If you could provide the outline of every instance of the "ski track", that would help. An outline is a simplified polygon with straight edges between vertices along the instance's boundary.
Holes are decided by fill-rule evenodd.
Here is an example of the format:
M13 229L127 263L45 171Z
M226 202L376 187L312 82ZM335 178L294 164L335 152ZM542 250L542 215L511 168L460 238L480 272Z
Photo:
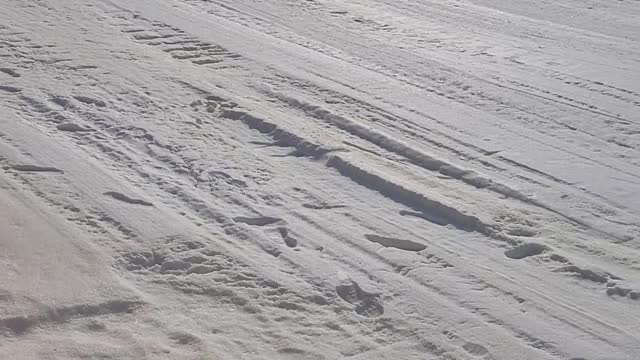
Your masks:
M36 276L9 255L0 258L8 276L0 285L0 358L38 358L173 359L177 358L264 359L635 359L640 347L640 240L640 117L640 44L635 37L640 9L631 2L541 1L537 7L525 1L310 0L306 1L194 0L95 0L74 4L50 0L0 2L0 170L0 194L11 193L43 227L51 253L34 250L35 268L54 275L77 264L89 270L75 274L63 297L57 288L35 290L9 281L16 276ZM7 242L5 254L20 254L23 247ZM68 264L53 261L59 256L74 257Z

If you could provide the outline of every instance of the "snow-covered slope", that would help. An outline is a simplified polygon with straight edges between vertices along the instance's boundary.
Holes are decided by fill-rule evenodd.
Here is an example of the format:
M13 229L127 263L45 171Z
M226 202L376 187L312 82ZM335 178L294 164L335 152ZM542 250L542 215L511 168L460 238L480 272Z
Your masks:
M0 0L0 303L0 359L10 359L636 359L640 348L640 147L640 7L636 1L563 1L273 0L140 0L34 1Z

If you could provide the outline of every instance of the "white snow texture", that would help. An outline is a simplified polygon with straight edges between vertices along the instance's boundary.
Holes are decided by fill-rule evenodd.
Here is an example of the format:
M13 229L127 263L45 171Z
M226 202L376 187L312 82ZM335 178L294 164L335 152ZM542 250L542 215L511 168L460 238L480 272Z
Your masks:
M640 355L640 4L637 0L52 0L0 0L0 359L230 359L638 360Z

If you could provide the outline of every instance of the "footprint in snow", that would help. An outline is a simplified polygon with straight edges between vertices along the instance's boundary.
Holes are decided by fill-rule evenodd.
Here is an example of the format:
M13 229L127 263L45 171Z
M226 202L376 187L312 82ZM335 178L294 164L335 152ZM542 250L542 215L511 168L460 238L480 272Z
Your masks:
M336 292L340 298L354 305L355 305L355 312L360 315L370 317L381 316L384 312L384 308L378 299L378 295L364 291L357 282L349 279L336 287Z

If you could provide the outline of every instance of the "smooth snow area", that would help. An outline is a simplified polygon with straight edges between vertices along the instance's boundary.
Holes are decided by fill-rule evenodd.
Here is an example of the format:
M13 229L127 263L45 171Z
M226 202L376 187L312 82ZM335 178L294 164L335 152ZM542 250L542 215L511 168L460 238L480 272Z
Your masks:
M0 359L332 359L637 360L640 353L640 4L637 0L350 0L0 0Z

